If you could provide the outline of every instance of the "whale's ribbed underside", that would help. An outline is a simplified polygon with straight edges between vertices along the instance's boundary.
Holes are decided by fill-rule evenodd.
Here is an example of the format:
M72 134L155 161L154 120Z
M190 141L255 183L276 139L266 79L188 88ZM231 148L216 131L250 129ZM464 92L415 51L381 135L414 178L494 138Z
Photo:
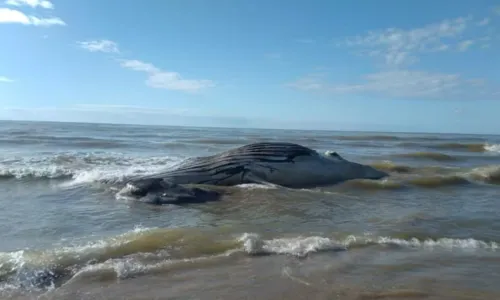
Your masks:
M198 175L204 173L211 176L215 176L222 173L227 174L235 174L241 172L245 165L252 163L293 163L295 158L301 156L313 156L318 154L312 149L294 143L274 142L263 142L250 144L221 153L213 156L201 157L191 159L183 163L173 170L166 172L161 175L166 177L184 175Z

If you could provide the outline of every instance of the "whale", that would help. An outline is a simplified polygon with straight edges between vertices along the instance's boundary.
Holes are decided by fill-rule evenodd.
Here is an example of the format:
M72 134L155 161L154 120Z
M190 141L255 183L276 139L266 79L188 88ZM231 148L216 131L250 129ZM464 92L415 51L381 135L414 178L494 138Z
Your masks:
M215 201L221 198L223 192L209 187L235 186L242 184L263 184L295 189L313 188L338 184L349 180L360 179L380 180L390 174L370 166L345 159L336 152L331 151L323 153L299 144L284 142L257 142L234 148L214 155L190 158L165 171L145 176L141 176L128 180L118 194L143 202L154 204L174 204L197 203Z

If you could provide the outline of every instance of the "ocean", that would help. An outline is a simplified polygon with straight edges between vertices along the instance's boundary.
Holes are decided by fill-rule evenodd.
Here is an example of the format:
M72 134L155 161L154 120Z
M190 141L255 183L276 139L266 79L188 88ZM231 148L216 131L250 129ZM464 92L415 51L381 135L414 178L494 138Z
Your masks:
M424 299L500 299L500 136L482 135L432 134L201 128L95 124L1 121L0 129L0 299ZM209 155L256 141L282 141L298 143L322 152L335 151L347 159L368 164L390 172L390 177L379 181L355 180L329 187L297 190L251 184L227 188L229 194L216 202L178 206L173 205L155 206L118 198L113 187L131 176L162 171L187 158Z

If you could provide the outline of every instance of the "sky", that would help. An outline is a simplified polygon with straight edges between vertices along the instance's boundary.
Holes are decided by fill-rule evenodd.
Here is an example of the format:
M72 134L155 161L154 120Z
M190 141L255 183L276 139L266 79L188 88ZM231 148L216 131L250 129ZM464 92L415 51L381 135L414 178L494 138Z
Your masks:
M363 0L312 1L282 0L217 0L151 0L142 2L129 0L0 0L0 119L233 127L422 132L500 133L500 2L485 0L402 1L398 0L367 1Z

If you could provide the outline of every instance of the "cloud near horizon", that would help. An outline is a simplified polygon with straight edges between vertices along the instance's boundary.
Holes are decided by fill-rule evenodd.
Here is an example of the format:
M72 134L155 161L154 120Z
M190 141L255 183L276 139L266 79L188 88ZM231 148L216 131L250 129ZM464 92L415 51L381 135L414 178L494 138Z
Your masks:
M85 111L101 111L114 112L118 111L125 112L141 113L152 114L163 114L186 115L191 112L187 109L175 109L163 108L151 107L136 105L131 105L109 104L76 104L69 108L69 109Z
M139 106L135 105L79 104L62 107L60 106L17 107L11 106L0 107L0 120L3 113L8 113L11 120L25 120L52 121L56 118L58 121L67 122L88 122L89 119L97 123L112 123L150 125L165 125L166 118L173 123L168 125L180 126L185 126L190 123L195 124L192 126L246 126L250 124L260 124L262 120L252 120L244 116L228 116L219 114L207 115L202 112L191 109L173 109L158 107Z
M215 86L215 82L204 79L185 79L177 72L163 70L151 64L135 59L118 59L120 66L127 69L139 72L143 72L147 74L146 84L150 87L154 88L188 92L195 92ZM76 43L83 49L92 52L114 53L116 54L120 53L117 43L109 40L93 40L89 41L81 41Z
M385 71L364 75L359 83L344 84L330 83L326 81L325 76L313 74L299 79L289 84L289 86L299 90L315 92L327 92L340 94L347 93L372 94L389 97L429 99L447 99L451 97L456 98L478 95L485 96L495 96L495 91L489 86L486 80L478 78L464 78L459 74L434 73L423 71L394 70L392 71Z

